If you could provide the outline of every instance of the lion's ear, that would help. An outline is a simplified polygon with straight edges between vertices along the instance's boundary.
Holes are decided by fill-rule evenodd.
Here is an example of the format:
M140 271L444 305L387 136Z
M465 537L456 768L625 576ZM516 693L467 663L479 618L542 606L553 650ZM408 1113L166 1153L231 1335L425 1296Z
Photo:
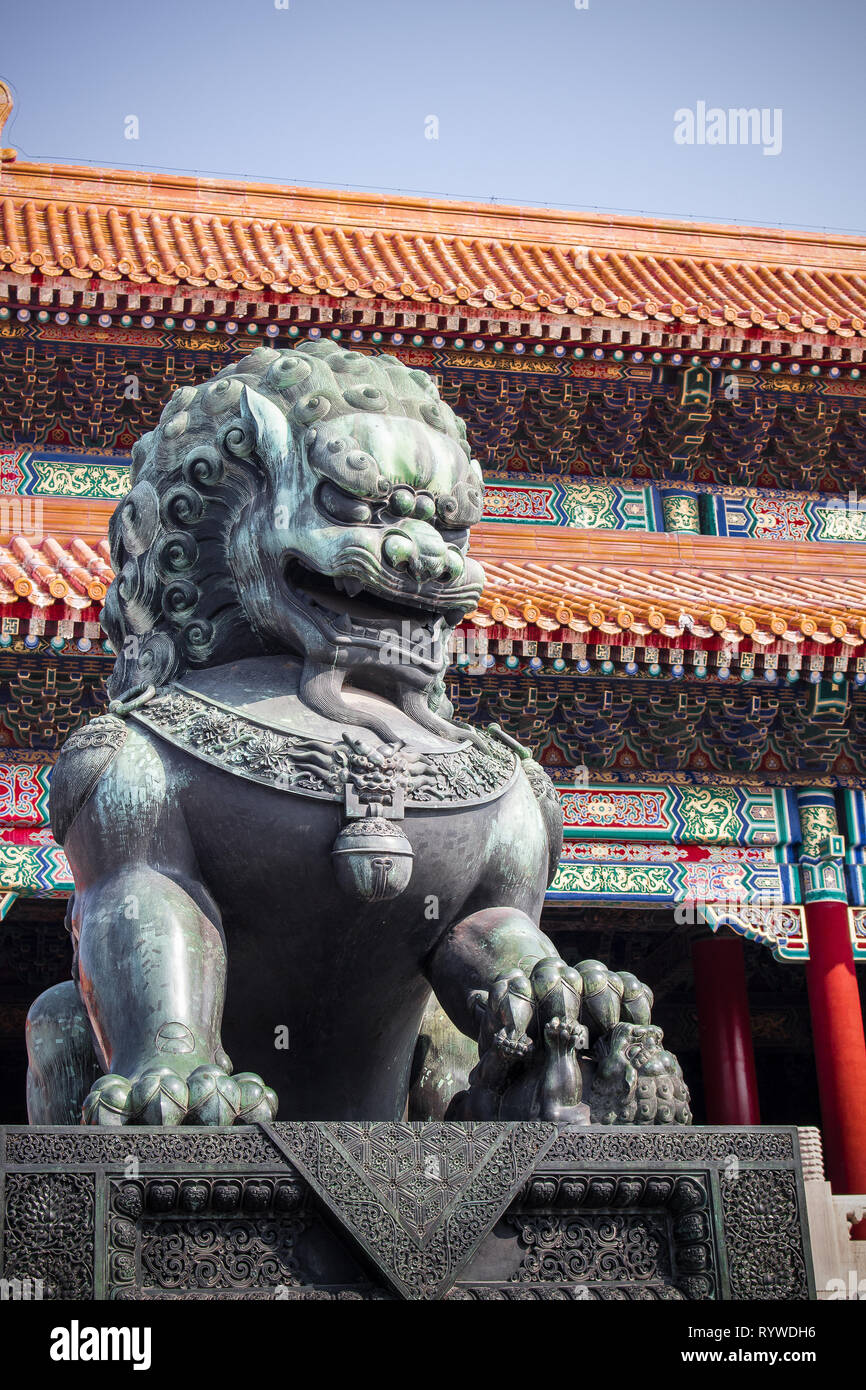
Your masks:
M286 417L281 410L264 396L248 386L244 386L240 402L241 418L251 426L255 436L255 450L265 464L275 469L291 452L291 438Z

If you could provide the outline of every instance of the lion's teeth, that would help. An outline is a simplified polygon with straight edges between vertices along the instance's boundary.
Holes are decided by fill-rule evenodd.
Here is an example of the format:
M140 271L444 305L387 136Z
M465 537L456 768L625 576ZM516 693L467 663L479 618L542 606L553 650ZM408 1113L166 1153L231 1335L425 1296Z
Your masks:
M346 593L351 597L355 597L361 590L363 586L359 580L351 578L344 578L342 586Z

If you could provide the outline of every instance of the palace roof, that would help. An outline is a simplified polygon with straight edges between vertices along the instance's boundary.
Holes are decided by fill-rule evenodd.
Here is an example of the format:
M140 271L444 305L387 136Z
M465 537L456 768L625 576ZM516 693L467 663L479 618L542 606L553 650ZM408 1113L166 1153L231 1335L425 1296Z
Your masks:
M718 646L720 642L840 644L840 650L860 651L866 638L866 558L859 560L849 547L830 544L819 547L661 534L626 539L614 533L574 532L556 539L520 528L514 543L506 528L481 526L475 552L485 565L486 585L477 611L468 617L465 625L523 638L535 636L547 641L653 645L656 636L666 645L684 638L687 644ZM31 540L19 535L0 548L0 615L97 622L112 574L106 537Z
M5 545L0 545L0 604L4 608L24 601L37 611L65 606L78 611L101 605L113 577L107 539L103 537L91 543L77 537L63 543L50 536L37 540L14 534Z
M473 308L508 318L555 315L604 321L621 320L722 330L766 330L768 334L866 336L866 243L855 237L449 201L64 165L19 162L8 149L4 155L0 210L0 261L14 276L69 279L84 288L187 286L191 297L321 296L440 306L454 314Z
M469 620L479 626L502 626L518 631L533 625L546 634L566 628L579 635L594 632L592 641L620 645L631 637L651 646L654 633L674 640L740 642L744 636L760 646L779 641L800 644L805 639L824 644L838 641L859 649L866 638L866 575L828 578L826 562L819 563L811 574L798 557L791 566L780 553L756 555L750 566L732 567L721 542L714 542L713 552L671 560L669 543L657 549L646 536L640 545L646 552L642 558L625 556L608 564L602 552L594 564L552 559L492 560L484 556L486 586L476 614ZM592 549L604 552L595 535Z

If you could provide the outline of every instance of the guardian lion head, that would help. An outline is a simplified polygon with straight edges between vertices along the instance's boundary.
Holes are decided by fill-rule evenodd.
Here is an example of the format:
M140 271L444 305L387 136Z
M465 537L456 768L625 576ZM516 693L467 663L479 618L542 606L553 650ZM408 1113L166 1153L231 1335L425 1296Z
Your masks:
M104 624L117 656L108 691L117 698L132 687L178 680L187 670L266 653L292 652L303 662L302 697L325 714L346 719L340 692L344 681L380 692L435 730L454 738L442 683L451 629L478 604L484 572L467 553L469 529L481 516L483 485L480 465L472 459L463 424L440 398L431 377L386 355L369 356L323 341L287 350L258 349L198 387L180 387L166 406L156 429L139 440L133 450L132 489L111 518L110 537L116 576L105 605Z

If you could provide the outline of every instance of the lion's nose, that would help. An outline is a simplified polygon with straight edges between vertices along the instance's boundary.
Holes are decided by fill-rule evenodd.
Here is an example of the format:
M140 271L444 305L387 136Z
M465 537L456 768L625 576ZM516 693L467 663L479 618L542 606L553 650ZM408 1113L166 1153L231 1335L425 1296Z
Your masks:
M438 578L449 568L448 549L435 529L422 522L406 520L400 526L389 531L383 540L383 558L388 565L397 570L404 569L419 583Z

